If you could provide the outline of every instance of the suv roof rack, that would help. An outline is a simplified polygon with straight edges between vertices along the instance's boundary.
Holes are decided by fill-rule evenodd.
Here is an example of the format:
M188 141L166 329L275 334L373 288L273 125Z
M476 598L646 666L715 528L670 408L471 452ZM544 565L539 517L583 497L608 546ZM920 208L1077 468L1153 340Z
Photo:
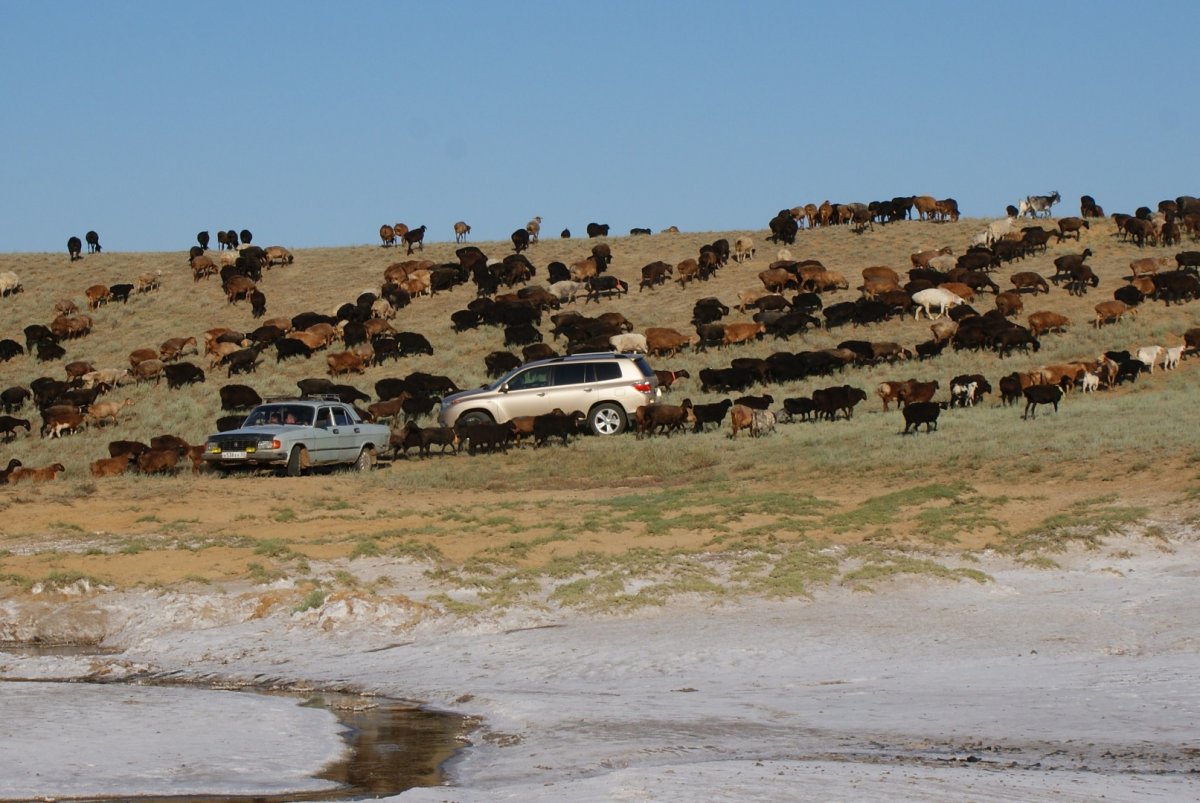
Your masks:
M645 356L634 352L595 351L597 352L583 352L572 354L560 355L535 362L550 363L561 362L580 359L586 359L600 357L612 358L617 357L634 358L640 356Z

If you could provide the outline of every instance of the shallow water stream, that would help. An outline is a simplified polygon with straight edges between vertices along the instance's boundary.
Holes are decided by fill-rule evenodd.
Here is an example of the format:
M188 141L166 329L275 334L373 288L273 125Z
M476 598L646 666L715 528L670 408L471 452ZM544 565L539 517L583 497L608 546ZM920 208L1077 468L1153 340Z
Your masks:
M0 681L0 754L10 757L0 787L0 801L44 797L79 800L202 801L230 800L283 801L389 796L417 786L442 784L441 766L462 746L470 723L461 716L424 710L394 700L326 692L229 691L174 684L154 684Z

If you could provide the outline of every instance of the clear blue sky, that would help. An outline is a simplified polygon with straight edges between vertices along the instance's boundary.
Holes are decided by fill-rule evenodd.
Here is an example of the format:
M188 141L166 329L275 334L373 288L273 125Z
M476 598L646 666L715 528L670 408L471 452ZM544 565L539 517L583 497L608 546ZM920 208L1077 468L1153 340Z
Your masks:
M1200 109L1186 76L1200 17L1196 2L813 3L615 2L589 3L15 2L0 5L4 160L0 161L0 251L64 251L67 237L96 229L108 251L185 250L200 229L251 228L258 243L295 247L375 243L380 223L427 224L431 240L451 239L454 220L470 222L475 240L504 238L537 214L550 234L605 221L621 234L633 226L693 230L761 228L778 209L805 203L867 201L914 193L956 198L967 216L993 216L1025 195L1059 191L1072 214L1086 192L1112 213L1182 194L1200 195Z

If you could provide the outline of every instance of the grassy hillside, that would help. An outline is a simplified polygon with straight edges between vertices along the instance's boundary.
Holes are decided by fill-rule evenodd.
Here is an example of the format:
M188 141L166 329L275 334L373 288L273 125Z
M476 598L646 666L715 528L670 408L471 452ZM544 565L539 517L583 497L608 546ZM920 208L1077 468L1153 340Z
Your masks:
M32 419L34 434L0 446L0 461L15 456L31 467L62 461L68 474L54 486L0 488L6 515L20 515L20 534L119 531L159 538L174 534L299 538L314 555L347 555L366 539L384 551L431 547L444 558L465 559L504 543L521 543L521 563L599 549L725 550L733 543L807 539L978 548L1001 539L1025 545L1044 522L1075 508L1077 520L1099 527L1116 508L1145 515L1146 501L1189 508L1198 451L1187 433L1200 392L1195 360L1114 391L1068 398L1058 413L1023 422L1020 408L1002 408L994 396L981 408L945 412L937 434L902 437L899 412L882 413L873 387L890 379L939 379L945 400L952 375L981 372L994 384L1010 371L1152 344L1175 345L1185 329L1200 325L1200 306L1148 303L1139 317L1098 330L1090 326L1094 305L1122 284L1130 260L1148 255L1172 257L1178 249L1140 249L1116 240L1110 223L1098 220L1077 243L1052 244L1047 252L1007 266L992 277L1005 290L1014 271L1033 270L1049 277L1054 257L1090 246L1100 286L1081 299L1053 286L1049 295L1025 296L1025 313L1051 309L1073 320L1068 333L1045 335L1041 353L1002 360L990 353L948 352L932 361L846 370L841 376L755 389L781 399L843 382L865 388L870 396L852 421L791 424L764 439L729 441L727 431L646 440L582 438L567 448L397 462L366 476L338 474L309 479L124 478L92 482L86 468L114 438L143 439L169 431L197 443L214 428L224 371L208 371L208 382L169 392L164 384L121 387L109 398L134 400L119 425L54 440L37 438L38 415L28 405L19 415ZM128 352L222 325L246 331L256 326L247 303L227 304L216 277L194 284L183 249L177 253L103 253L70 264L65 254L0 254L0 271L15 271L26 291L0 300L0 335L24 343L23 326L51 321L55 300L72 297L82 307L87 286L132 280L143 271L162 271L162 290L95 310L92 335L66 344L66 359L45 364L28 355L0 364L0 389L45 375L63 379L63 362L84 359L101 368L126 366ZM733 307L738 290L760 287L757 277L778 252L759 231L690 233L611 238L612 272L635 288L628 296L579 306L586 313L619 310L640 329L667 325L688 333L693 302L714 295ZM387 265L406 258L401 249L367 247L297 250L295 264L269 270L260 285L268 297L268 317L334 309L366 290L377 290ZM960 253L986 220L952 223L903 222L855 235L846 227L801 232L791 251L795 259L815 258L848 277L852 289L829 295L826 304L853 299L860 269L885 264L905 273L911 252L948 245ZM369 393L378 379L419 370L448 375L464 388L485 382L484 354L504 347L502 329L453 333L448 317L473 299L473 285L416 301L398 314L396 328L425 333L436 353L372 368L351 382ZM727 365L731 358L826 347L847 339L897 341L910 347L929 338L929 322L908 319L699 354L651 361L658 368L697 370ZM757 258L726 266L710 282L636 292L641 266L658 259L675 264L715 238L754 237ZM294 392L297 379L326 375L323 357L277 364L269 351L257 375L237 378L265 395ZM542 279L548 262L586 257L594 241L545 239L528 252ZM676 387L673 400L715 401L693 378ZM429 243L424 258L454 262L454 243ZM495 258L511 252L509 243L474 243ZM244 570L255 550L243 543L245 554L228 571ZM331 538L341 546L320 550L312 542ZM989 295L974 304L982 311L993 304ZM214 493L231 504L210 506Z

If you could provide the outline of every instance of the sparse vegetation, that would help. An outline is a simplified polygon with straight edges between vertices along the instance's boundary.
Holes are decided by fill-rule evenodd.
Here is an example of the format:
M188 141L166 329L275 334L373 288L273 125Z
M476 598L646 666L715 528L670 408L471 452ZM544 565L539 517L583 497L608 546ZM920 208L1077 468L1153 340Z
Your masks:
M1095 225L1081 241L1056 244L1021 265L1048 275L1053 257L1091 245L1101 288L1081 299L1055 288L1038 302L1073 319L1066 334L1045 335L1039 354L1002 360L988 353L948 351L933 361L849 369L841 375L768 386L777 401L835 383L863 387L870 397L851 421L788 424L767 438L730 441L726 430L641 440L582 438L565 447L515 449L507 455L411 458L364 475L335 472L293 481L260 476L223 480L189 475L89 480L86 465L103 454L113 428L95 428L61 439L18 437L5 451L32 466L63 461L69 481L23 488L0 501L8 519L0 573L13 588L68 564L128 586L162 580L138 574L139 556L172 547L206 568L186 575L187 583L246 579L261 583L308 573L308 562L388 556L430 563L429 577L459 590L435 603L456 614L538 600L611 612L660 602L676 594L805 596L824 583L866 588L901 574L979 580L944 558L990 546L1031 566L1055 567L1052 555L1072 545L1095 546L1165 508L1182 521L1200 520L1199 449L1179 436L1178 422L1190 419L1200 388L1193 361L1112 392L1069 395L1060 411L1026 422L991 396L980 408L945 411L938 432L901 438L899 413L880 411L872 390L880 381L912 377L940 380L944 399L951 375L979 372L995 380L1004 373L1174 338L1200 321L1197 305L1151 306L1144 316L1098 330L1084 325L1094 304L1119 284L1136 249L1111 237L1106 225ZM173 252L84 259L64 278L59 254L0 254L0 270L19 270L26 292L7 300L9 336L21 340L15 321L41 320L57 298L162 268L163 289L95 310L96 334L70 343L68 358L124 366L130 351L221 324L247 331L256 324L244 306L226 304L214 279L196 284ZM482 356L500 347L501 331L487 328L456 335L445 322L470 296L462 288L415 301L405 312L405 328L426 333L436 352L369 370L351 383L368 391L379 378L417 371L449 375L463 388L486 380ZM297 250L295 266L275 268L263 278L275 313L290 315L313 307L313 299L348 299L346 288L377 287L392 256L377 247ZM983 223L967 220L956 224L900 223L856 237L843 227L801 233L802 252L851 277L867 264L906 268L910 252L936 243L960 247ZM124 386L121 393L134 401L119 437L145 440L168 431L198 443L219 416L216 373L207 382L169 391L151 384ZM690 331L691 304L702 294L732 300L771 258L764 249L748 266L729 265L701 287L670 285L601 304L597 311L620 310L640 329L657 324ZM780 350L827 349L850 337L914 344L929 337L928 322L904 319L855 330L815 330L786 342L767 339L740 348L651 359L652 365L690 372ZM640 266L659 259L675 264L716 238L764 232L706 232L668 237L612 238L614 274L635 282ZM293 393L297 379L324 374L318 359L266 365L250 382L263 395ZM535 264L576 260L588 245L548 238L529 253ZM22 384L53 369L23 357L0 363L0 385ZM676 386L671 398L707 402L732 394L704 393L692 378ZM426 257L452 261L454 244L429 242ZM478 243L488 256L507 253L508 244ZM1161 526L1143 528L1156 545L1167 541ZM335 583L348 587L353 576L334 568ZM827 303L854 298L850 290L829 295Z

